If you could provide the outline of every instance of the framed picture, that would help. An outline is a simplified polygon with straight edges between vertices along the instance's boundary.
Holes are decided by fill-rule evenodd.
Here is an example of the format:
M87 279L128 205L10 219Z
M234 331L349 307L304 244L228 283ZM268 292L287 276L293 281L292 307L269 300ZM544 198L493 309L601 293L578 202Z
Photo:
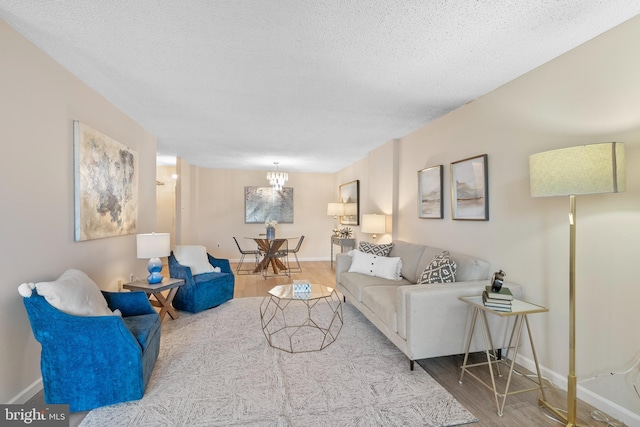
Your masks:
M269 187L246 186L245 189L245 223L263 223L268 220L274 220L280 223L293 223L293 187L285 187L279 191Z
M488 156L485 154L478 156L458 161L451 164L452 215L453 220L489 220L488 189Z
M439 165L432 167L423 169L418 172L418 214L419 218L432 218L443 219L443 203L442 199L443 185L443 166Z
M344 204L345 209L344 216L341 216L340 223L346 225L359 225L359 216L360 212L359 207L359 180L356 180L339 186L339 201Z
M122 144L78 121L73 121L74 139L74 187L75 240L80 241L136 233L138 209L138 156L136 152Z

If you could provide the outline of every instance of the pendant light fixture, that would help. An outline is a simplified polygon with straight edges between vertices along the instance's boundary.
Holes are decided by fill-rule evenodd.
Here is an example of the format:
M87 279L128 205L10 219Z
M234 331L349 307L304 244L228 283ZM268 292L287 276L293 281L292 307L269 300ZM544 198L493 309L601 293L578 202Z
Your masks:
M275 170L267 173L267 179L271 185L273 189L277 191L281 191L285 182L288 180L288 173L284 172L280 172L278 168L279 162L274 162Z

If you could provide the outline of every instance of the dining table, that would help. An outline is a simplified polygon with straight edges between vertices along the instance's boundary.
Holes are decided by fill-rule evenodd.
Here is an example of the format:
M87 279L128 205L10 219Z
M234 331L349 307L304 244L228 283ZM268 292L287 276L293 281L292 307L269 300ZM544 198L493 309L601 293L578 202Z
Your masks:
M268 269L270 265L275 275L281 272L289 269L281 260L279 254L283 250L288 250L288 240L291 238L280 238L268 239L264 236L260 236L258 237L247 237L247 239L251 239L255 241L259 249L264 256L254 270L254 274Z

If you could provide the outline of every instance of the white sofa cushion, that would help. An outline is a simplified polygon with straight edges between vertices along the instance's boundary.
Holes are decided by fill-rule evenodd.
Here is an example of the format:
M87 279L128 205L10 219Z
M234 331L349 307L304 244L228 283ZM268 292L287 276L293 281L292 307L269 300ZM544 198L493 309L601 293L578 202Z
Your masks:
M56 281L37 283L35 286L37 293L45 298L49 304L61 311L71 315L84 316L98 316L119 315L110 310L105 299L96 283L92 280L82 271L75 269L67 269Z
M425 247L424 245L420 245L397 240L395 240L389 255L391 257L401 257L403 265L402 266L402 276L414 284L418 282L419 276L424 269L424 267L417 271L419 261L421 260ZM433 254L429 259L429 261L433 258Z
M401 278L402 260L398 257L384 257L365 253L358 250L352 250L350 253L353 259L350 267L348 271L350 272L363 274L371 276L379 277L391 280L400 280Z
M214 268L209 262L206 247L198 245L182 245L184 246L177 245L173 251L175 257L179 264L190 267L192 275L197 275L199 274L213 272Z
M395 303L398 286L371 286L363 289L362 293L363 297L361 302L374 313L388 328L394 332L398 333L398 322Z
M357 273L343 272L341 275L341 281L340 283L350 295L346 297L351 300L351 296L357 300L357 302L362 302L363 296L363 289L372 286L390 286L411 285L412 283L405 279L397 281L395 280L390 280L372 276L369 276Z

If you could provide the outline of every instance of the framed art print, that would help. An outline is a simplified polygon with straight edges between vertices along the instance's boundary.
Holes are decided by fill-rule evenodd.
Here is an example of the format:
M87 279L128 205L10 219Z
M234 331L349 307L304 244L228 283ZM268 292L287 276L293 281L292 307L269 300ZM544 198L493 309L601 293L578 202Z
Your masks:
M443 203L442 199L443 187L443 166L440 165L423 169L418 172L418 218L432 218L443 219Z
M263 223L267 220L274 220L280 223L294 223L293 187L285 187L280 190L276 190L271 187L246 186L244 190L245 202L245 223L249 224L254 223Z
M339 186L339 201L344 204L344 215L340 219L340 223L344 225L359 225L359 180L356 180Z
M485 221L489 219L488 191L488 156L485 154L478 156L458 161L451 164L452 215L452 219L457 220L476 220Z

